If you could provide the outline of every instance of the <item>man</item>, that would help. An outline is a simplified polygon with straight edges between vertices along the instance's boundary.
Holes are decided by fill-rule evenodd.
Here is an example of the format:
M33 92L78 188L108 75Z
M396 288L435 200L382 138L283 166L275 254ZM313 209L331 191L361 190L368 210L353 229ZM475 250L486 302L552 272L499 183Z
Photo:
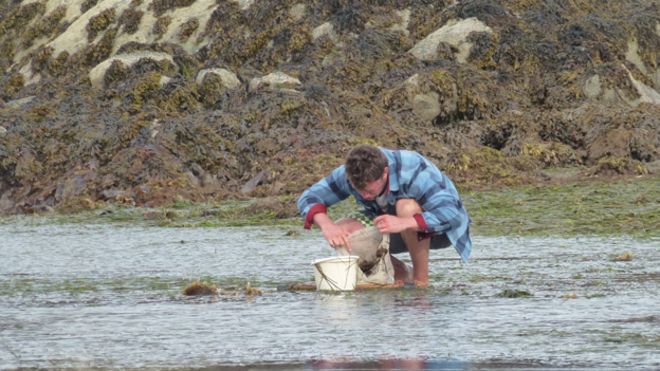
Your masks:
M471 251L471 242L469 232L470 219L451 180L426 158L413 151L393 150L366 145L361 145L353 148L348 155L345 164L335 169L332 173L303 192L297 203L298 208L305 220L305 228L309 229L314 223L320 228L324 237L333 248L344 246L350 250L348 236L364 226L357 218L345 218L335 222L328 217L326 212L328 207L352 195L360 205L364 207L363 214L373 219L373 223L381 233L390 233L390 252L394 254L408 251L413 265L412 278L404 262L392 257L397 283L413 283L420 288L428 286L428 266L429 250L448 247L453 244L462 260L466 263Z

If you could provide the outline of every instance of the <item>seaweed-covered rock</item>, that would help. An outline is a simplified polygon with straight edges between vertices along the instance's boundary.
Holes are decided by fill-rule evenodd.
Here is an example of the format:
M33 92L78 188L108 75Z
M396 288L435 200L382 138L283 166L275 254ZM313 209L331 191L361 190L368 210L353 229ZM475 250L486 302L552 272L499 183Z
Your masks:
M583 2L478 0L463 2L379 2L329 1L285 2L238 0L225 3L214 0L68 1L3 2L0 13L0 213L95 207L97 201L153 206L179 199L203 200L233 197L294 195L340 164L351 145L366 143L417 150L428 156L462 186L481 188L546 181L552 167L581 166L578 176L621 176L656 172L660 154L660 70L657 63L660 47L658 7L654 2Z
M98 89L102 87L106 74L111 66L116 62L122 63L124 67L130 67L144 59L149 59L157 61L166 61L175 64L173 57L165 53L153 52L137 52L135 53L117 55L108 59L97 65L89 71L89 79L93 87Z
M220 81L223 86L229 89L234 89L240 86L241 83L236 74L232 72L222 68L214 68L210 69L204 69L199 71L196 78L196 82L198 85L202 85L206 76L209 74L212 74L218 76Z

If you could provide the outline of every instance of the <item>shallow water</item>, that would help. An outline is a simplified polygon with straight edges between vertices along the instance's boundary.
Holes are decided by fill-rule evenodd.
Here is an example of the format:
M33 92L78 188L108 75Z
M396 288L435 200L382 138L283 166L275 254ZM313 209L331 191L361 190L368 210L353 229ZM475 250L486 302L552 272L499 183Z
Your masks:
M277 291L288 282L313 280L311 261L330 254L317 232L305 232L292 238L284 228L235 228L199 229L149 228L106 225L42 225L21 220L0 226L0 368L27 367L198 367L251 365L270 367L280 364L296 368L317 369L346 366L468 369L477 365L642 368L660 368L660 240L635 240L624 237L602 238L474 238L475 249L470 265L462 268L453 249L431 252L432 288L365 291L342 294ZM181 295L182 289L195 278L208 279L222 288L220 296L191 298ZM244 287L247 281L265 292L252 298L227 287ZM611 258L628 251L635 257L630 261L618 262ZM507 297L526 292L531 296Z

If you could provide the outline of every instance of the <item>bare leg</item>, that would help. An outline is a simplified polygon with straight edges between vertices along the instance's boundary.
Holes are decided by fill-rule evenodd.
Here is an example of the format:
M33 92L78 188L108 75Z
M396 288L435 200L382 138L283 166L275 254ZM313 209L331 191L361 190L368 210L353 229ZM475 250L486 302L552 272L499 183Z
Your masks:
M393 256L390 256L391 260L394 270L394 274L395 282L401 284L413 284L413 276L411 268L405 263L401 261Z
M416 230L405 230L401 232L402 239L409 251L413 266L413 279L416 286L421 287L428 287L429 266L428 265L429 257L430 239L418 240ZM422 213L422 209L414 199L400 199L396 204L397 217L412 217L413 215Z

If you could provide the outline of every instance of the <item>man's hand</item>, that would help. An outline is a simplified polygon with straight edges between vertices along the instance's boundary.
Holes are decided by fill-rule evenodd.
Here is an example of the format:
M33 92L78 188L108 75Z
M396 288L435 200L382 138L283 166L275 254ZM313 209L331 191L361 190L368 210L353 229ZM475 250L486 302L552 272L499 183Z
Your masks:
M335 248L344 247L350 252L351 250L348 237L349 235L348 231L343 227L336 224L325 214L319 213L314 216L314 223L319 226L325 239L327 240L331 247Z
M392 215L385 214L379 216L374 219L374 226L382 233L399 233L407 229L414 229L416 230L418 226L416 221L413 217L405 218L399 217Z
M322 229L322 233L324 237L333 248L345 247L349 251L351 251L349 244L349 238L348 240L349 233L347 233L345 229L333 223L327 225Z

